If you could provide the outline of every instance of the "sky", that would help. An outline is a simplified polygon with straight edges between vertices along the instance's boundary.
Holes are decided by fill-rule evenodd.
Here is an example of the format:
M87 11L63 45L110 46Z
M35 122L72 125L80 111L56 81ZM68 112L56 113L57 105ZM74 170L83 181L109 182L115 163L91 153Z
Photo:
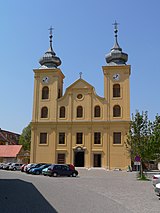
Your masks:
M1 1L0 10L0 107L0 128L6 130L22 134L23 129L29 124L32 119L33 91L34 77L33 69L40 68L39 60L49 48L49 29L51 25L54 28L53 33L53 48L57 56L62 60L62 65L59 67L65 75L64 84L64 90L79 78L79 73L82 72L82 78L95 87L96 93L103 97L104 95L104 90L102 66L106 66L105 56L113 46L114 42L114 35L113 24L115 20L119 23L118 28L118 42L123 51L128 54L128 60L127 64L131 65L130 88L130 93L131 113L135 114L137 109L139 112L148 111L149 120L154 120L157 113L160 114L160 97L159 93L160 79L160 28L159 24L160 16L160 0L154 0L150 1L142 0L136 0L132 1L124 0L121 1L117 0L57 0L29 0L25 1L21 0L7 1Z

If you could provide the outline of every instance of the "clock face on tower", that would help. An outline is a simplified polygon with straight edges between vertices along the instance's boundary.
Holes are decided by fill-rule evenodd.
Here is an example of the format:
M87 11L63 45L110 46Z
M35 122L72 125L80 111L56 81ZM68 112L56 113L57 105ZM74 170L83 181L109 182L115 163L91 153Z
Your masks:
M116 73L118 74L114 74L113 76L113 80L114 80L118 81L120 78L120 74Z
M50 77L46 76L44 78L43 76L42 83L48 84L46 83L49 83L49 78Z

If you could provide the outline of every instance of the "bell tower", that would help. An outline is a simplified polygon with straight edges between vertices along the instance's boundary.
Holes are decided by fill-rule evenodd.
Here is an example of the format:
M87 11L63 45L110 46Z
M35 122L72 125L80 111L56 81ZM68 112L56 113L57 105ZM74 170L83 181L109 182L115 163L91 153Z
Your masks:
M52 44L52 28L53 30L52 26L49 30L50 30L50 44L49 48L45 53L43 57L39 60L40 65L41 65L39 69L35 69L33 70L35 74L34 77L34 92L33 109L32 122L46 122L46 120L51 121L56 121L57 119L57 99L61 97L63 92L63 82L64 76L60 69L57 67L61 65L61 61L60 58L55 55L57 54L53 51Z
M107 65L102 67L103 68L104 78L104 96L108 104L107 111L107 116L108 120L124 120L129 121L130 119L130 79L129 81L130 73L130 65L127 65L126 63L128 59L128 55L126 53L122 52L122 48L119 46L117 36L118 38L117 32L118 34L118 24L115 20L114 27L115 42L114 45L108 54L107 54L105 58L107 63Z
M33 109L31 127L31 145L30 162L41 162L41 157L45 158L45 162L51 162L56 157L53 155L51 156L49 155L50 151L55 149L55 140L52 140L52 143L49 143L49 135L53 135L50 137L55 137L55 134L53 132L54 125L57 121L58 111L58 99L62 96L63 92L63 82L64 76L61 70L57 67L61 65L61 59L55 55L57 54L53 51L52 44L52 27L48 30L50 30L50 44L49 48L42 57L39 61L41 66L37 69L33 69L34 75L34 90L33 105ZM45 146L46 148L44 152L42 152L42 147ZM52 160L49 159L52 158Z

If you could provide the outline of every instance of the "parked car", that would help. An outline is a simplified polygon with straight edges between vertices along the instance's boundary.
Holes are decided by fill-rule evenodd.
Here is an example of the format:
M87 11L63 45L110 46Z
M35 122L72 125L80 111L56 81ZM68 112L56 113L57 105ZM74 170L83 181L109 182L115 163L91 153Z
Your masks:
M26 173L30 174L33 168L37 168L45 164L46 163L40 163L32 165L29 169L28 167L28 171L27 169Z
M157 183L160 183L160 174L156 174L152 176L152 181L154 187Z
M9 170L9 166L13 163L6 163L5 165L4 163L2 169L7 170Z
M72 164L67 164L70 168L71 170L75 170L75 166Z
M36 165L34 163L30 163L29 165L28 163L25 167L24 165L24 172L26 172L26 174L28 170L34 165Z
M4 163L0 163L0 169L4 169L3 168Z
M47 176L49 174L48 171L48 170L51 166L48 167L43 169L42 170L42 175Z
M23 164L21 163L13 163L9 166L9 170L15 170L13 171L19 170L20 170L20 169Z
M157 193L160 197L160 183L158 183L155 185L155 189L156 195Z
M37 175L42 174L42 170L49 167L51 164L43 164L45 165L41 165L40 167L35 168L31 168L29 172L29 173Z
M48 166L48 171L47 169L48 176L55 176L53 177L62 176L69 176L76 177L78 175L78 171L72 168L70 168L70 166L66 164L52 164L49 168Z
M20 169L22 173L23 171L24 173L24 169L27 164L23 164Z

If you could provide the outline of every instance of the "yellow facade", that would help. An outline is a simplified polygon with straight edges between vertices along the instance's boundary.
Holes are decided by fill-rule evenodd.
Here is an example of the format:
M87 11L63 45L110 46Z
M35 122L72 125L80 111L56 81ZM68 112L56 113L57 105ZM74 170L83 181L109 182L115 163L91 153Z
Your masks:
M63 82L64 76L61 70L56 67L47 67L43 66L39 69L34 69L34 92L32 124L31 132L32 130L31 156L30 161L37 163L41 162L52 163L63 163L74 164L77 166L90 168L91 167L101 167L109 169L126 169L130 164L130 160L124 142L129 128L130 118L130 87L129 83L130 71L130 65L110 64L102 67L104 78L104 98L97 95L93 86L80 77L80 78L67 88L63 96ZM44 99L43 93L46 88L47 95ZM63 107L63 115L60 114ZM80 114L78 114L78 108L80 108ZM47 112L43 116L43 110ZM113 94L118 89L118 93ZM118 115L116 110L116 106L118 109Z

